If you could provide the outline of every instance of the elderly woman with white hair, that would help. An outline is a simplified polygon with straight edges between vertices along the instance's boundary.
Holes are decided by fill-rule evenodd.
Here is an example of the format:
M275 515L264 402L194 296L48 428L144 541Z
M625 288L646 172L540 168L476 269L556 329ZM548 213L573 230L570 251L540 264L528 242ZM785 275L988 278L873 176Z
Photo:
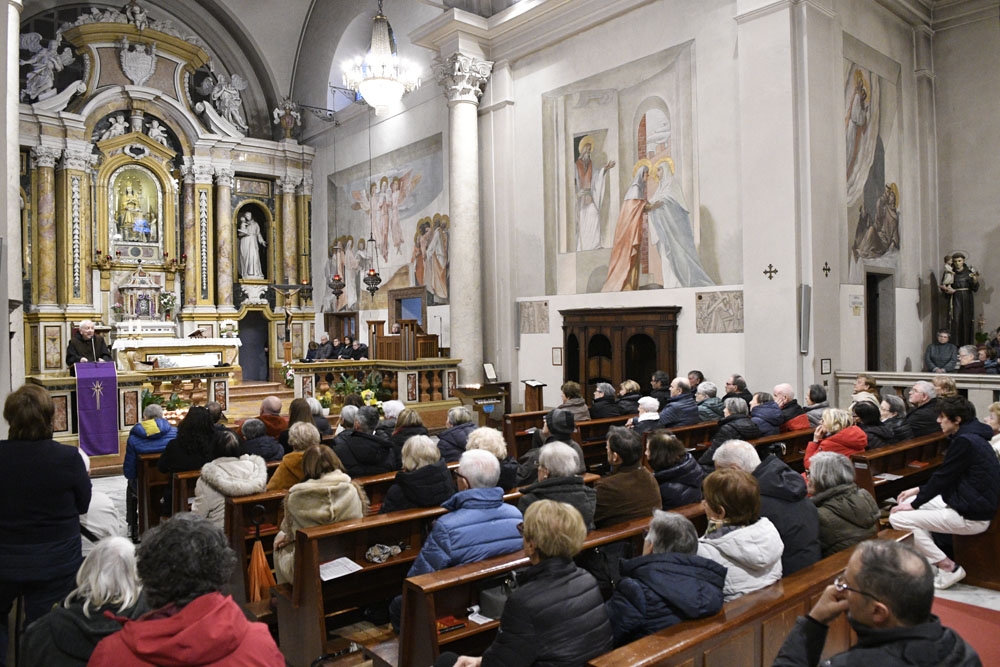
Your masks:
M820 452L813 457L807 485L813 503L817 509L819 520L821 553L824 558L877 535L880 512L875 499L866 491L856 486L854 468L850 460L844 455L831 452Z
M646 396L638 399L638 417L633 420L632 427L639 435L660 428L659 415L659 400L651 396Z
M382 408L383 418L379 423L376 429L375 434L387 439L391 436L396 427L396 421L400 413L405 409L405 405L402 401L394 399L382 402Z
M478 426L474 423L471 411L466 406L455 406L448 411L446 424L447 428L438 435L438 447L442 456L446 462L458 461L465 450L469 434Z
M618 416L629 413L623 413L617 403L617 396L614 387L609 383L600 381L597 385L593 393L593 400L589 410L591 419L599 419Z
M135 546L125 537L109 537L97 543L76 574L76 587L61 604L29 626L24 635L18 657L18 664L27 667L86 665L98 642L105 637L122 629L120 620L104 616L107 611L114 616L135 619L147 611L148 607L141 593L142 587L136 572Z
M329 419L324 415L322 406L318 399L311 397L306 398L314 423L320 433L321 438L329 435L333 435L334 431Z
M385 513L414 508L437 507L457 492L451 471L441 457L438 447L429 436L417 435L409 438L402 448L402 470L395 475L395 483L387 490L379 513Z
M512 457L508 455L507 446L502 434L496 429L489 427L480 427L471 431L466 441L466 451L481 449L493 454L500 463L500 474L497 484L506 492L510 491L517 485L518 469L518 462Z
M537 482L522 489L522 495L518 502L518 508L524 513L533 502L545 499L568 503L579 511L589 531L594 528L593 518L596 506L596 491L584 483L583 477L575 474L579 463L578 456L575 450L567 444L559 442L551 442L542 447L539 455L538 478Z

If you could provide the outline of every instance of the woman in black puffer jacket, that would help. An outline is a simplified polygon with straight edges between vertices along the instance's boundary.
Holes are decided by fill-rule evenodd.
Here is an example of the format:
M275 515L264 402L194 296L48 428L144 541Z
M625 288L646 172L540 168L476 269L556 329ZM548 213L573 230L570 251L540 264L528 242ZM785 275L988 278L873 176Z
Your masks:
M476 428L471 411L466 406L459 406L449 409L446 423L447 428L438 435L438 447L445 462L458 462L465 450L469 433Z
M452 474L441 456L437 446L428 436L417 435L408 439L402 449L402 470L396 474L395 483L389 488L383 501L380 513L385 513L407 509L439 506L454 494L456 490Z
M497 636L481 658L481 667L531 666L562 667L578 666L610 650L613 642L612 629L595 578L576 566L572 559L580 550L586 535L586 529L579 512L568 504L547 500L540 500L532 504L525 513L523 527L524 549L533 565L517 575L518 586L505 603ZM443 653L434 666L454 665L459 656Z
M640 385L633 380L626 380L619 385L618 398L618 406L622 415L630 415L638 413L638 401L642 397Z
M660 488L663 509L667 510L701 501L702 497L701 485L706 472L687 451L678 438L665 429L659 429L651 433L648 439L646 451L647 459L654 472L654 476Z
M603 382L598 384L594 392L594 396L592 404L590 408L590 415L591 419L599 419L619 416L623 414L629 414L621 411L616 399L616 395L613 386L608 383Z
M719 427L712 439L710 446L699 459L699 463L708 470L714 469L713 460L715 452L724 442L734 439L748 441L762 437L758 426L749 417L749 408L745 400L741 398L730 398L724 400L724 418L719 421Z

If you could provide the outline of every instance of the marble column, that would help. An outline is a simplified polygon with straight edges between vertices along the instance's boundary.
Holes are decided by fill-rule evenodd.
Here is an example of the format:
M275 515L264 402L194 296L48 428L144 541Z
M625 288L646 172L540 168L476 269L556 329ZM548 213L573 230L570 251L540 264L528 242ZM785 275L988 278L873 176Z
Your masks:
M5 301L11 298L20 300L22 293L22 248L26 241L22 239L19 176L19 113L18 96L15 91L19 90L19 31L22 0L8 0L4 70L7 94L5 112L6 229L4 233L5 251L7 255L7 274L3 278L4 285L0 287L0 300ZM6 395L12 387L22 384L25 374L25 341L23 317L24 307L19 306L9 314L9 326L10 336L3 336L0 345L0 395ZM0 426L0 438L7 438L7 425L4 421Z
M57 268L59 303L91 306L89 291L89 265L92 254L90 241L92 237L90 207L90 169L96 160L87 145L65 149L57 174L57 208L62 223L57 235Z
M196 305L196 284L195 271L197 254L195 220L195 179L193 169L190 164L185 164L183 171L183 256L186 261L183 301L185 307L191 307Z
M459 367L460 381L465 384L481 382L483 373L483 307L481 265L481 238L479 214L479 183L478 104L494 63L460 53L455 53L442 60L439 67L439 83L443 86L449 109L449 212L451 225L450 256L450 273L449 284L451 357L461 359Z
M231 309L233 305L234 259L233 230L234 224L232 219L231 194L235 175L231 169L219 168L216 172L216 208L215 212L216 228L216 260L217 276L216 291L217 305L221 308Z
M313 182L311 175L305 174L298 190L297 202L298 230L298 238L299 278L302 283L311 283L312 267L310 263L312 259L311 234L311 202Z
M280 273L279 278L288 284L298 284L298 257L299 253L297 240L298 234L298 221L296 217L295 194L300 181L296 178L287 178L278 180L278 186L281 192L282 253L280 257ZM291 296L284 304L285 308L294 307L298 304L298 296Z
M193 166L194 178L194 233L196 250L194 259L195 267L195 287L196 305L214 307L215 282L214 278L215 254L213 214L214 207L213 192L215 169L213 165L196 158ZM193 262L190 255L187 262Z
M50 147L41 146L32 150L32 158L37 169L38 188L37 236L39 264L37 273L38 285L38 305L43 306L57 305L56 254L55 183L54 165L61 151Z

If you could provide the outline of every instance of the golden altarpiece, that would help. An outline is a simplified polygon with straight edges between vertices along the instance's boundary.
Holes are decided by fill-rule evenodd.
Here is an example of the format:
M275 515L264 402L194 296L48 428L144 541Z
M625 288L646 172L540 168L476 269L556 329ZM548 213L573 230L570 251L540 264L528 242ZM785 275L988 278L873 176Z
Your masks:
M24 21L23 34L38 35L22 41L22 98L20 124L26 368L29 375L63 374L66 343L81 319L94 319L114 340L125 336L182 339L197 330L210 339L248 317L266 327L267 369L273 378L281 362L286 307L291 312L293 355L305 356L305 345L315 337L312 303L300 296L287 301L267 288L270 284L310 282L311 161L314 151L290 138L272 141L269 126L252 133L240 95L242 78L211 57L208 47L183 27L140 13L90 8L49 36L29 31L37 22Z

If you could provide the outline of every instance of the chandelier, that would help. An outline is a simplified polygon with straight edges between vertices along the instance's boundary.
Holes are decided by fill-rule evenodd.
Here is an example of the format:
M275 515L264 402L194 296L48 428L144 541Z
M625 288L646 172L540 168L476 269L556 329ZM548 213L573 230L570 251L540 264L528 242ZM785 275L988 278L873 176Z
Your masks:
M392 29L387 18L382 11L382 0L378 0L378 12L373 20L373 28L369 51L363 56L358 56L344 65L344 85L359 94L365 102L374 108L377 116L386 115L394 104L398 103L404 93L412 91L420 86L420 69L414 64L398 56Z

